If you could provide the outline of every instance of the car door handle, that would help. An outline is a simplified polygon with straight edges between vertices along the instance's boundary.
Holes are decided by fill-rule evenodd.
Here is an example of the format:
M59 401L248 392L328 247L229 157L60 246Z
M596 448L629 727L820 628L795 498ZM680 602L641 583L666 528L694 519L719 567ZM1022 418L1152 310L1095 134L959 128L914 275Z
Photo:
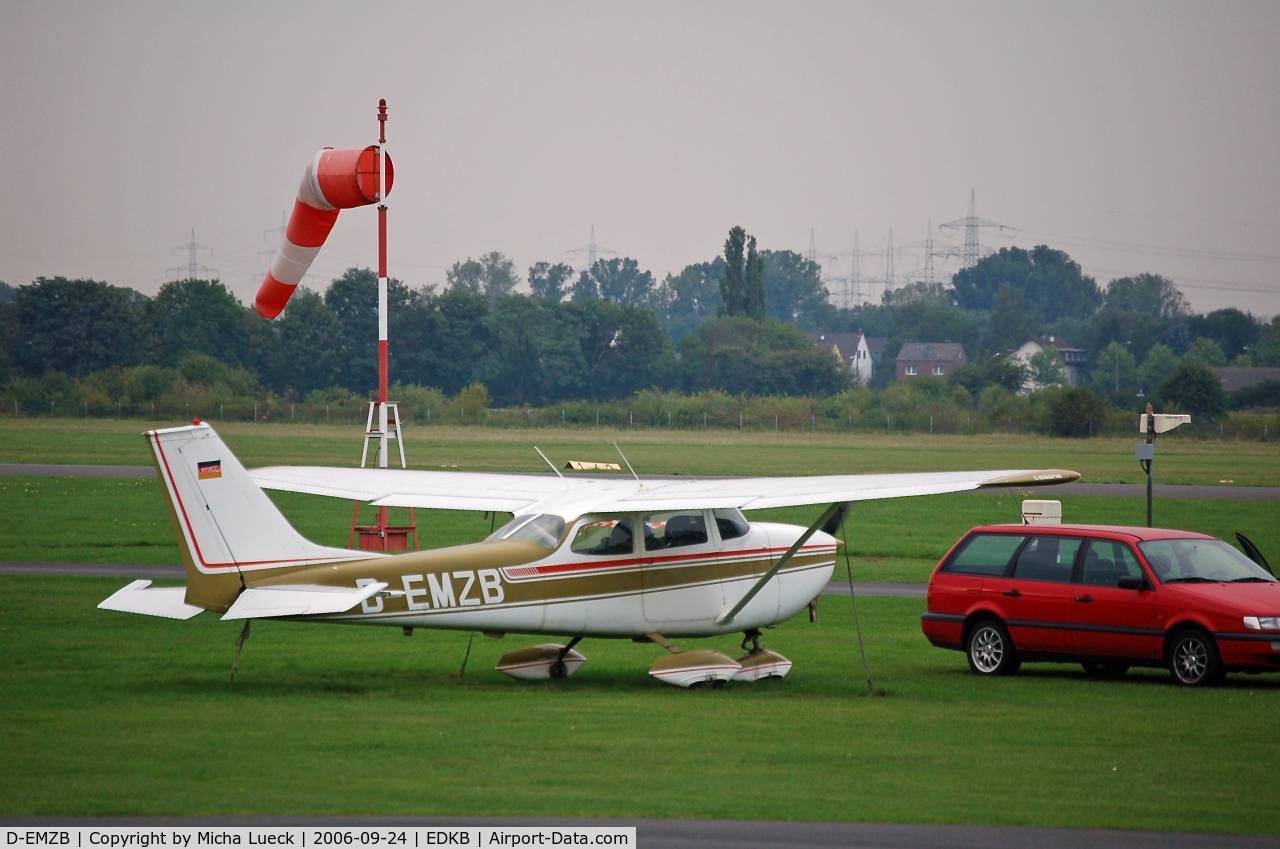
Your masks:
M1017 598L1021 596L1020 590L1015 589L1003 591L1002 595L1012 598Z
M1093 598L1089 595L1082 596L1078 596L1074 597L1074 601L1084 603L1093 603Z

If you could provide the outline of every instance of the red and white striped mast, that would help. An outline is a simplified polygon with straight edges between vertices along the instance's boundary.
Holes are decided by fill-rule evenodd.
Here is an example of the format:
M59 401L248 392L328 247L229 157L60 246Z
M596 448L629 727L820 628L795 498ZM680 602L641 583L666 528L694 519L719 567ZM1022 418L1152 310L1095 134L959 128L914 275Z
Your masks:
M379 437L378 468L388 468L389 451L388 410L388 354L389 350L388 323L387 214L386 191L387 161L385 132L387 117L386 99L379 99L378 112L378 350L378 419ZM388 523L388 507L379 506L377 524L380 531L385 533Z

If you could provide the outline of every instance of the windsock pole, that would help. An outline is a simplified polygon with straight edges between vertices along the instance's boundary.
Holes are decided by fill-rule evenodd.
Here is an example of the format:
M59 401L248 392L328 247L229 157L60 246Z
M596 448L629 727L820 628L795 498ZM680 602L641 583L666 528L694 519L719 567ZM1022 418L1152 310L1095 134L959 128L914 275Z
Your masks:
M387 117L386 99L380 99L378 109L379 136L378 141L378 301L378 420L380 433L378 463L379 468L388 468L388 355L389 351L388 328L387 208L386 197L386 143L385 128ZM377 522L379 529L385 532L388 524L388 509L384 506L379 508Z

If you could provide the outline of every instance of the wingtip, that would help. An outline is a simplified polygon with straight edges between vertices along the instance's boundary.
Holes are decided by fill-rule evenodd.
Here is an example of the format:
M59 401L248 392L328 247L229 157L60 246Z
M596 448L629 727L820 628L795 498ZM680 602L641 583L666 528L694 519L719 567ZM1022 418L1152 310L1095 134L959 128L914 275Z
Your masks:
M1081 474L1073 470L1057 469L1035 470L993 479L983 482L980 488L1005 487L1016 487L1054 485L1074 482L1080 479Z

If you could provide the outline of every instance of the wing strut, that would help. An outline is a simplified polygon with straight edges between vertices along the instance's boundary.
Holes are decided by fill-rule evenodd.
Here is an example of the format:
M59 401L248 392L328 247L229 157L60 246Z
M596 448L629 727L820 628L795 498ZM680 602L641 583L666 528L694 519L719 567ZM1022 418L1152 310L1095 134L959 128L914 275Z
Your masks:
M757 581L731 609L716 619L716 625L724 625L732 622L737 615L801 548L816 532L822 529L828 522L846 509L850 502L836 502L831 504Z

